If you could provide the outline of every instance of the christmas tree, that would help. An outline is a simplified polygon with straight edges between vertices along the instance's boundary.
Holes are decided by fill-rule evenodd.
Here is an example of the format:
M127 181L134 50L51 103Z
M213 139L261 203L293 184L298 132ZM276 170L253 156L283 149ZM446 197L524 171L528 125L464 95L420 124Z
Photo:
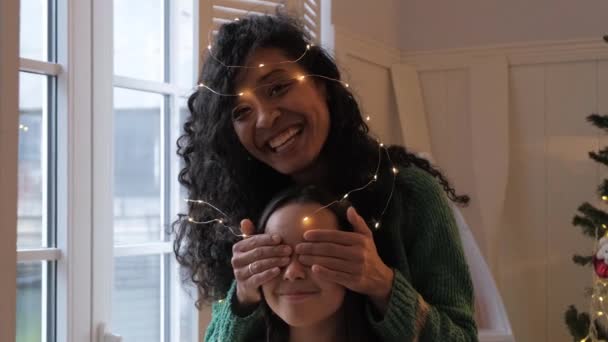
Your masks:
M571 305L565 315L565 320L574 341L608 341L608 310L606 306L608 299L608 214L602 210L597 208L589 203L585 202L578 209L578 213L573 220L573 225L580 227L584 235L594 238L595 246L592 255L574 255L573 260L576 264L584 266L589 265L593 266L594 271L592 287L586 291L590 298L589 312L579 312L575 306ZM587 117L588 121L608 133L608 116L594 114ZM589 152L589 157L597 162L608 166L608 146L600 151ZM603 202L608 202L608 178L596 190Z

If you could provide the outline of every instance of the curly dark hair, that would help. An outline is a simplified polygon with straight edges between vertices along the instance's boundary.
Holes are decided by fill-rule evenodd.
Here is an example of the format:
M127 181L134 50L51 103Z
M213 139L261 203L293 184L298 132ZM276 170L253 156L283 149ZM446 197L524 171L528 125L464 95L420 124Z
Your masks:
M232 114L235 98L217 95L203 88L199 88L188 99L190 114L184 125L184 134L177 140L178 154L183 160L184 167L179 174L179 181L187 189L189 198L206 200L219 208L227 215L228 224L236 227L242 218L249 218L256 223L266 203L279 191L295 183L288 175L281 174L251 156L240 142L233 127ZM382 158L378 181L361 191L351 194L349 198L363 218L370 222L379 218L392 185L391 164L403 167L414 165L424 170L437 179L451 200L464 206L469 200L468 196L457 196L445 177L425 159L419 157L400 146L391 146L379 152L378 142L371 136L353 94L339 82L324 79L330 120L329 133L321 153L328 164L328 184L332 185L331 193L341 194L367 183ZM288 57L294 60L301 56L311 40L297 20L279 13L275 15L248 16L221 26L212 49L213 59L207 53L198 81L221 93L235 93L237 68L226 68L218 60L227 65L245 65L248 58L257 48L278 48ZM177 260L185 271L184 277L196 284L199 291L198 304L224 298L234 277L231 265L232 246L240 238L221 225L198 225L188 220L188 216L201 220L210 220L218 217L210 207L189 203L188 215L180 215L171 228L175 235L174 250ZM313 45L297 63L308 73L335 79L342 79L334 59L321 47Z

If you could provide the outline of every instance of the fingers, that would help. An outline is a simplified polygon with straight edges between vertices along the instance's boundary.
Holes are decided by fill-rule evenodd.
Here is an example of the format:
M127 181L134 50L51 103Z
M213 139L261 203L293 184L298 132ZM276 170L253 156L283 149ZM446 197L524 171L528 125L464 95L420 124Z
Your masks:
M306 255L302 255L297 258L303 265L308 266L318 265L333 270L354 274L362 274L362 263L353 263L346 260L330 257L314 256Z
M268 246L258 247L250 251L233 255L232 264L234 268L238 268L247 266L257 261L260 261L264 259L280 257L286 256L290 255L292 251L290 246L282 245L277 246Z
M347 218L353 227L354 232L362 234L369 237L372 237L372 233L365 221L357 212L354 207L350 206L347 211Z
M247 281L251 287L252 288L256 288L256 289L268 282L280 274L280 270L277 266L273 268L269 269L259 273L257 273L247 279Z
M290 258L288 257L276 257L266 259L258 260L239 268L235 268L235 277L239 279L245 279L261 273L263 273L274 268L279 268L284 267L289 264Z
M363 245L365 242L365 238L360 234L349 232L336 230L322 229L316 229L304 232L304 240L312 242L317 242L321 241L334 243L346 246L353 245Z
M280 237L276 235L262 234L256 234L258 235L253 235L245 239L238 242L233 245L233 254L238 253L247 252L261 246L269 246L278 245L281 241Z
M353 284L357 283L358 276L344 272L333 270L320 265L312 265L312 271L318 276L323 279L327 281L334 282L351 289L356 291L357 289L353 288Z
M361 262L364 260L363 249L359 247L350 247L332 243L320 242L306 242L296 245L295 250L296 253L301 255L322 256L332 257L357 262Z
M241 228L241 233L247 237L251 236L255 234L255 227L253 223L250 219L244 219L241 221L240 230Z

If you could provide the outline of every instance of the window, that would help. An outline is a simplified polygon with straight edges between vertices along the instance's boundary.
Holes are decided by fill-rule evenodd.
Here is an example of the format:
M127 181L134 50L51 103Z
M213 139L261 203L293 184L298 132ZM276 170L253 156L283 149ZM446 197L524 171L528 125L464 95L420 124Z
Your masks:
M19 53L19 85L9 89L18 94L18 136L15 142L17 198L11 198L17 209L16 284L17 293L15 317L16 341L75 342L102 341L104 336L121 335L124 342L140 340L166 342L199 340L198 313L193 305L198 291L181 283L179 266L173 257L170 224L185 207L184 192L176 180L181 166L174 147L188 112L186 102L196 83L199 58L199 41L206 46L207 33L220 23L248 13L273 13L275 6L282 4L302 15L308 30L319 38L319 1L218 0L20 0L16 2L1 2L0 22L19 13L20 29L16 32L0 31L1 39L19 40L19 46L10 51L0 48L0 59ZM5 81L0 87L11 87Z
M56 19L56 1L22 0L20 5L20 43L19 104L17 229L17 248L18 252L17 279L16 341L55 341L56 295L56 261L60 259L56 243L57 224L56 217L56 155L57 89L57 78L62 74L56 58L56 43L58 38L55 23Z

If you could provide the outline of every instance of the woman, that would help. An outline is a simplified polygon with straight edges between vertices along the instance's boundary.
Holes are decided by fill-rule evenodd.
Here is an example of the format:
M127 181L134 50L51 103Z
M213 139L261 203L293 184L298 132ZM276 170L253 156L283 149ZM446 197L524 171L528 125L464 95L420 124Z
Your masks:
M266 323L265 340L270 342L287 341L293 342L304 341L326 342L357 341L377 341L364 317L364 297L346 289L341 285L321 279L308 268L300 262L298 255L294 253L279 275L262 286L263 300L263 313ZM332 196L316 187L308 186L304 187L296 186L283 191L273 198L264 210L256 229L257 234L275 234L281 238L283 242L293 248L302 241L303 232L315 229L354 231L347 219L348 201L343 201L327 205L333 201Z
M184 216L174 224L176 256L200 291L200 301L226 299L213 305L212 321L206 332L206 341L250 341L261 335L261 287L276 278L287 264L284 260L294 254L320 278L341 285L366 297L366 319L382 341L476 341L477 332L473 316L473 288L454 220L441 187L452 201L464 204L469 200L466 196L457 196L443 176L428 163L399 146L383 147L370 136L358 106L347 86L341 82L337 66L324 50L310 44L302 29L287 16L247 16L221 27L201 71L201 86L189 99L190 116L184 126L185 132L177 144L185 165L179 177L192 199L202 199L223 210L222 223L201 226L195 222L218 220L218 214L212 207L190 203L188 218ZM309 231L294 249L284 244L278 235L256 234L252 221L258 220L264 205L277 192L295 183L318 185L339 197L355 189L348 197L358 212L350 211L348 218L355 232ZM241 218L240 229L246 238L242 239L224 225L235 225Z

